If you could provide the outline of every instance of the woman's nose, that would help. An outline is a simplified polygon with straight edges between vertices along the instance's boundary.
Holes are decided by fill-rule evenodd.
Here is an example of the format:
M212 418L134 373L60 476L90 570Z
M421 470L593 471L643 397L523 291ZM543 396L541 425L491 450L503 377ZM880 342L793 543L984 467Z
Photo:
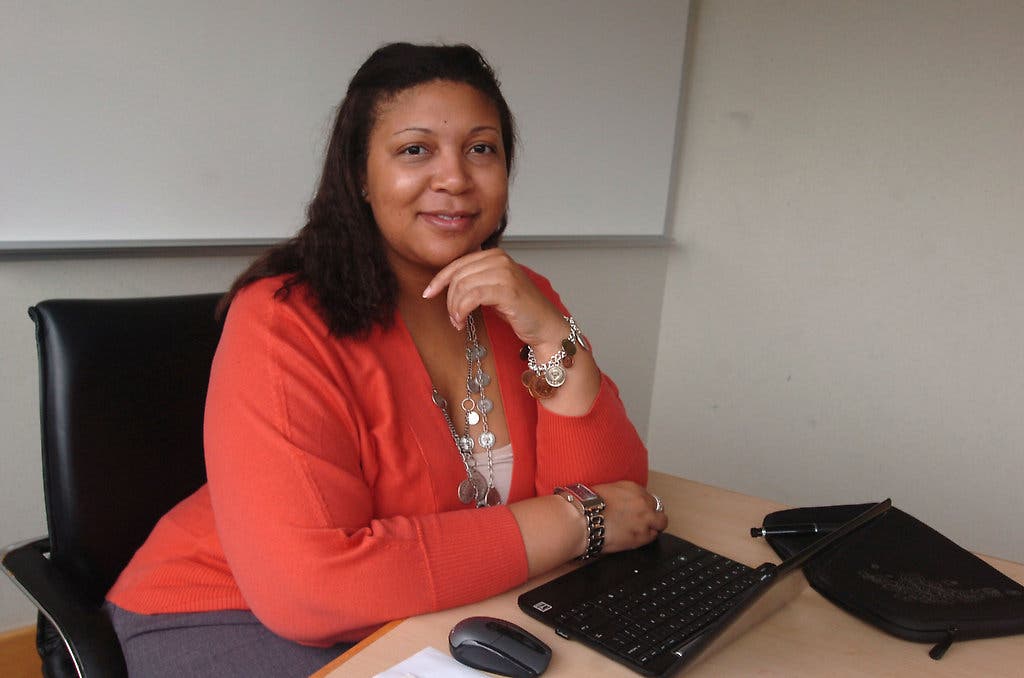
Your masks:
M438 156L432 183L433 190L455 193L460 193L469 189L472 185L472 178L465 164L465 159L461 153L442 153Z

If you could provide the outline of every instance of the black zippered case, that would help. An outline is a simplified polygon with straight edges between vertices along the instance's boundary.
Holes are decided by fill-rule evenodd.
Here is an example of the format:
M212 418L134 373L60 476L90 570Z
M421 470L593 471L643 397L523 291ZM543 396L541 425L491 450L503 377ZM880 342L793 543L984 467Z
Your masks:
M804 565L804 572L811 586L835 604L871 624L895 636L911 641L936 643L929 655L939 660L953 641L1024 633L1024 587L920 521L895 507ZM767 514L762 525L767 528L785 525L841 523L869 508L871 503L790 509ZM783 559L815 540L814 535L766 536L766 540Z

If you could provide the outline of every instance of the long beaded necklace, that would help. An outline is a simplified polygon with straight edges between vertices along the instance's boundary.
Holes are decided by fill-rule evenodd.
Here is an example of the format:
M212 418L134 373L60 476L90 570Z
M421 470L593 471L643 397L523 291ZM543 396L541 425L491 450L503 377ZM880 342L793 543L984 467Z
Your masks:
M463 504L475 503L477 507L492 506L501 503L502 499L494 483L493 448L496 436L489 429L487 415L493 410L493 402L486 397L485 388L491 383L491 377L483 371L482 360L486 354L486 348L479 344L473 313L467 317L466 330L466 359L467 363L466 396L460 404L464 417L463 434L458 433L450 415L447 402L436 387L432 387L432 400L442 413L464 465L467 477L459 483L458 496ZM472 455L477 443L487 452L488 474L486 480L476 467L476 458ZM475 440L470 427L481 424L482 431Z

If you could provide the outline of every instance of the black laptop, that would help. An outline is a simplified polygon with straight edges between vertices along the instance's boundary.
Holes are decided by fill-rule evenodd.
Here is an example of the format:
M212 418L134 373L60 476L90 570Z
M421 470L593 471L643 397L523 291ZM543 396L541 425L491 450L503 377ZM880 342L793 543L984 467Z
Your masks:
M892 504L887 498L778 564L765 563L755 569L664 532L653 543L635 550L610 554L522 594L518 599L520 608L530 616L554 628L559 636L578 641L646 676L667 676L700 661L782 607L802 592L805 581L797 573L806 561L888 510Z

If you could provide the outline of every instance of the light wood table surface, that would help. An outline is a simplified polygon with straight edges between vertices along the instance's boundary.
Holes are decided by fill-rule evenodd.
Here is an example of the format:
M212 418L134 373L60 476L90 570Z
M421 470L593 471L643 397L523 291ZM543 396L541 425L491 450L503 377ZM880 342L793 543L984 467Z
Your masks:
M883 633L834 606L808 586L796 600L721 651L683 672L687 677L734 676L788 677L795 676L951 676L1003 676L1024 677L1024 635L955 642L944 658L936 662L928 657L929 644L908 642ZM545 677L584 676L588 678L639 676L630 670L577 643L557 636L554 631L520 611L515 600L520 593L572 568L570 564L511 591L476 604L393 622L314 674L314 678L370 677L430 646L447 653L447 635L452 626L467 616L484 615L507 619L532 632L552 648L553 656ZM670 521L667 531L751 566L779 560L764 540L749 537L749 527L760 524L765 514L787 506L660 473L651 472L649 489L663 498ZM1024 565L982 556L986 561L1015 580L1024 583ZM885 497L862 497L850 501L875 501Z

